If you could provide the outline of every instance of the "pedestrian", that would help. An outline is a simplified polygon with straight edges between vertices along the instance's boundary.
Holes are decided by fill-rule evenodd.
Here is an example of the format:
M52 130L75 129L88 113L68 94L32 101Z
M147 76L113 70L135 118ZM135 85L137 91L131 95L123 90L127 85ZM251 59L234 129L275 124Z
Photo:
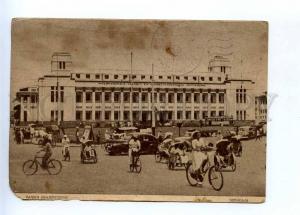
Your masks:
M17 144L21 144L21 139L20 130L18 129L16 129L15 136L16 142Z
M24 134L23 129L20 129L20 143L24 144Z
M256 131L256 137L255 141L260 140L260 129L257 128Z
M75 135L76 139L76 143L79 144L80 144L79 131L79 127L76 127Z
M100 129L99 129L96 136L97 140L97 142L100 146L101 142L101 136Z

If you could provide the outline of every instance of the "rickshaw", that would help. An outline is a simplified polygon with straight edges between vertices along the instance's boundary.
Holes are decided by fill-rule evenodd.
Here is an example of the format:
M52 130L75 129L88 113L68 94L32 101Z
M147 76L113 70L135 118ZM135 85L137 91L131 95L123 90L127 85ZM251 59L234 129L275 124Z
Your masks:
M172 143L169 149L169 154L170 154L167 165L168 165L168 169L173 170L176 168L174 167L185 167L185 169L187 165L189 160L188 152L189 152L191 147L189 143L186 141L181 141L177 142L177 141Z
M214 157L214 164L215 168L219 171L228 172L234 172L236 169L236 164L235 157L233 151L233 143L228 139L220 139L216 144L216 151Z
M171 132L167 132L163 141L158 145L157 150L155 153L155 161L158 162L164 161L168 161L170 156L169 150L170 146L173 142L172 135L173 137L173 133Z
M84 132L80 140L82 146L81 147L81 152L80 156L81 158L81 163L88 163L92 162L93 163L97 163L97 155L96 151L94 147L95 140L94 138L93 129L91 125L86 125L84 129Z

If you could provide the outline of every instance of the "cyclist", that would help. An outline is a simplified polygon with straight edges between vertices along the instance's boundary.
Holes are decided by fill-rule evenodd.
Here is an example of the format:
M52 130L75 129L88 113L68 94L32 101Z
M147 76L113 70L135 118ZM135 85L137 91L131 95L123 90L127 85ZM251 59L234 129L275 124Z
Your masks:
M201 175L196 173L198 172L202 173L203 166L203 162L207 159L208 159L206 154L200 150L207 145L206 144L203 138L201 138L201 136L200 132L195 132L192 136L192 164L193 174L196 179L197 176L199 180L197 184L202 185L203 178Z
M48 166L48 161L52 155L53 151L52 153L52 148L50 139L46 136L44 138L44 144L43 149L38 152L38 153L40 152L44 152L44 154L42 158L42 166L43 168L47 168Z
M128 153L129 157L129 165L132 166L133 164L133 157L139 152L141 148L141 144L139 140L138 139L136 134L133 134L131 139L130 140L128 144L129 145L129 149Z

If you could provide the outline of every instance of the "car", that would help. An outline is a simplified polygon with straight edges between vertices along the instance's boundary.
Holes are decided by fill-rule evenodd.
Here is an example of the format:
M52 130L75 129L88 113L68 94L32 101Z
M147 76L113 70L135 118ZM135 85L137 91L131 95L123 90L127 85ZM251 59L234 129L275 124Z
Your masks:
M158 145L158 141L156 137L151 134L146 133L142 133L138 132L139 133L133 133L130 135L136 135L141 144L141 149L140 153L143 154L154 154L157 150ZM118 139L116 140L112 140L106 143L105 149L108 154L110 155L123 154L127 154L128 152L128 143L130 139Z

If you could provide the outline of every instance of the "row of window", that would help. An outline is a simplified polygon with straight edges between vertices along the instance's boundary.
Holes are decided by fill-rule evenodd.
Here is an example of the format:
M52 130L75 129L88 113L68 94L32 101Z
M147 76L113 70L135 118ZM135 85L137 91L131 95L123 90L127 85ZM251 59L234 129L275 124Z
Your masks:
M158 76L158 79L161 80L188 80L199 81L197 80L205 81L205 77L203 76L200 77L196 76ZM144 75L136 76L138 75L120 75L116 74L112 76L114 80L129 80L131 77L131 80L137 80L139 76L140 78L140 80L146 80L146 77L149 77L150 80L154 79L152 75L148 76ZM109 80L111 79L110 75L106 74L102 76L104 80ZM77 73L76 76L76 78L80 79L84 74L81 74ZM85 77L87 79L91 79L91 74L85 74ZM101 78L100 74L95 74L95 79L99 79ZM209 82L210 81L214 81L214 77L208 77ZM222 80L221 77L217 77L216 81L217 80L220 81Z
M246 100L246 89L236 89L236 103L247 103Z
M51 86L51 102L58 102L58 87ZM64 88L62 85L60 88L60 102L64 102Z
M201 96L200 93L194 93L193 99L196 104L200 102L207 103L210 101L210 103L217 103L217 101L220 103L224 103L225 97L223 93L218 94L214 93L203 93ZM175 94L173 93L165 94L167 93L159 93L161 94L154 93L154 102L157 102L158 98L160 103L167 103L165 102L174 103L175 101ZM138 92L132 92L132 103L139 103L139 101L147 103L152 101L152 95L147 93L141 93L141 98ZM111 92L104 92L104 102L110 103L113 102L121 102L121 92L116 92L112 94ZM182 102L191 103L192 101L192 93L185 93L185 100L183 93L177 93L176 99L177 103L184 103ZM92 92L85 92L85 102L90 103L94 102ZM76 103L83 103L83 92L76 92ZM102 92L95 92L95 102L102 102ZM123 102L130 102L130 92L123 92ZM210 94L210 99L208 98Z
M58 119L58 111L56 110L51 110L50 114L51 116L51 121L57 121ZM62 111L64 110L60 111L60 121L63 121L64 119L64 111Z
M83 114L85 114L85 120L108 120L112 120L112 115L113 113L114 120L121 120L120 115L120 111L104 111L104 119L102 119L101 113L103 112L99 111L95 111L95 117L92 116L93 112L91 111L76 111L76 120L83 120ZM211 117L218 117L216 116L223 117L224 115L224 111L220 110L222 111L209 111L202 111L202 119L204 119L210 116ZM128 111L124 111L123 114L123 120L130 120L130 112ZM182 120L184 115L184 111L177 111L176 115L178 120ZM187 120L191 120L192 118L192 112L190 111L185 111L185 119ZM133 116L134 121L135 120L139 120L140 112L138 111L134 111L132 112ZM146 117L147 118L142 120L144 120L151 119L151 113L149 112L143 112L142 114L142 118ZM200 119L200 111L194 111L194 114L193 119L197 120ZM170 112L166 112L166 118L168 119L172 119L173 115L173 111L168 111ZM51 113L51 118L52 116L52 111Z
M237 120L246 120L247 119L246 114L246 110L241 111L243 110L238 111L240 110L236 111L236 116Z

